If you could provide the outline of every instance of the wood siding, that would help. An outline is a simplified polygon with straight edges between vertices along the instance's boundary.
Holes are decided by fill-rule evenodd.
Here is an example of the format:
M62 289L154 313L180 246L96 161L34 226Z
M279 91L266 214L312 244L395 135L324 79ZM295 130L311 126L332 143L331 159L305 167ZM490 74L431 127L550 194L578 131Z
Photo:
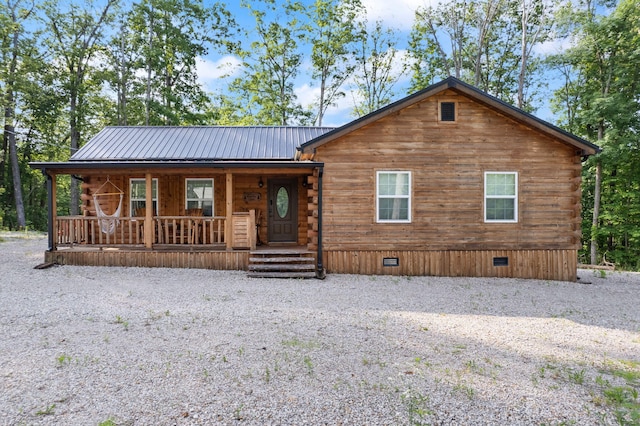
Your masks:
M344 250L342 251L325 251L323 255L327 273L341 273L375 275L436 276L501 277L570 281L577 281L577 250L488 250L410 251L397 251ZM384 258L398 258L399 266L383 266ZM494 258L508 258L508 266L494 266Z
M225 216L225 178L224 174L198 175L181 175L171 174L169 175L153 175L153 178L158 180L159 216L183 216L185 212L185 178L214 178L214 216ZM95 216L96 212L93 200L93 195L99 187L105 183L107 177L125 193L121 216L130 216L130 178L145 179L145 175L140 173L125 175L109 175L109 170L95 175L86 175L82 177L85 181L82 185L83 214L89 216ZM117 207L119 199L115 197L100 197L101 208L108 214L113 213Z
M448 90L389 115L317 148L315 160L324 162L323 193L323 239L324 265L329 273L388 274L412 275L513 277L575 281L580 237L581 158L576 148L557 141L452 90ZM376 175L377 171L407 171L411 173L411 223L376 223ZM516 172L518 177L517 223L486 223L484 219L484 172ZM456 103L456 122L439 121L439 104L443 101ZM398 258L399 267L383 267L383 258ZM494 266L493 258L508 257L509 266Z
M304 173L310 174L310 171L298 171L294 174L277 173L267 170L262 173L258 170L253 170L251 174L233 174L233 212L243 212L256 211L256 219L261 224L258 228L261 243L268 243L267 186L268 178L287 177L297 178L298 186L298 236L297 245L306 245L308 240L308 210L307 189L303 187L303 183L307 177L299 174ZM185 179L198 178L214 178L214 216L226 216L226 179L224 173L214 173L184 174L169 170L162 174L154 174L153 178L158 180L159 216L185 216ZM82 187L82 208L84 216L96 216L93 195L98 188L105 183L107 178L124 192L123 204L121 213L121 217L127 217L130 213L130 178L144 179L144 174L137 173L125 174L117 174L122 172L105 170L92 175L84 175ZM109 215L116 210L119 200L118 196L100 197L101 208ZM258 184L261 178L264 184L261 189Z
M178 268L194 268L218 270L246 270L248 264L249 252L245 250L241 251L182 251L174 252L170 251L122 250L104 251L100 250L88 251L59 250L51 252L45 252L45 262L52 262L62 265L116 266L121 267L155 267Z
M576 250L580 240L580 159L575 149L538 133L451 90L393 114L318 148L315 159L325 163L323 186L323 248L329 252L373 250L425 251L468 250ZM412 223L376 223L376 171L410 171L412 175ZM518 223L485 223L483 215L484 191L484 175L486 171L518 172ZM457 121L444 123L437 121L440 100L456 101ZM332 269L331 260L326 260L327 269Z

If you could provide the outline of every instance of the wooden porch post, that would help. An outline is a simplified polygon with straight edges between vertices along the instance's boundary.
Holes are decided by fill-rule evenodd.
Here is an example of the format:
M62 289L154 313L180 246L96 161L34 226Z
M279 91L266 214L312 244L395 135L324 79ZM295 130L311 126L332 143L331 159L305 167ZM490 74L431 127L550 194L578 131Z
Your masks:
M49 224L48 227L48 250L52 251L56 250L58 229L57 224L57 206L56 199L57 195L56 184L56 174L49 174L44 171L47 179L48 205L49 210L48 215Z
M233 177L231 173L226 173L226 213L225 230L226 246L227 250L232 250L233 245L232 236L233 232L232 231L233 202Z
M151 249L153 245L154 237L153 211L152 182L153 182L151 173L146 173L145 178L146 178L145 205L144 239L145 247Z

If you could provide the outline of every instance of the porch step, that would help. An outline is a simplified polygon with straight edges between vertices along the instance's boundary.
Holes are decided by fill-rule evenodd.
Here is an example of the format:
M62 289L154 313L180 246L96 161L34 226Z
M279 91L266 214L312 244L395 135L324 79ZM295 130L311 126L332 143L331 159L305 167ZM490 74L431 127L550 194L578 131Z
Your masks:
M315 259L312 257L251 257L248 262L263 263L314 263Z
M316 276L315 269L315 255L313 252L289 250L260 250L250 252L247 276L257 278L313 278Z

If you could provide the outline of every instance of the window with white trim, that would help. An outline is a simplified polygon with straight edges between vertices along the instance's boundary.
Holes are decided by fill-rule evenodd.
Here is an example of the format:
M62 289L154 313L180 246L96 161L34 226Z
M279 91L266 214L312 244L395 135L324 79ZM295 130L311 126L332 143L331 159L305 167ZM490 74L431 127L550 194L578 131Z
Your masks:
M517 172L485 172L484 199L484 216L485 222L517 222L518 218L518 176Z
M213 216L214 198L214 180L211 178L194 178L185 180L185 209L203 209L203 216Z
M142 178L130 178L130 216L143 216L142 212L146 207L146 179ZM152 182L152 192L153 212L154 216L158 214L158 196L157 189L158 179L153 177Z
M407 171L377 171L376 222L407 223L411 222L411 173Z

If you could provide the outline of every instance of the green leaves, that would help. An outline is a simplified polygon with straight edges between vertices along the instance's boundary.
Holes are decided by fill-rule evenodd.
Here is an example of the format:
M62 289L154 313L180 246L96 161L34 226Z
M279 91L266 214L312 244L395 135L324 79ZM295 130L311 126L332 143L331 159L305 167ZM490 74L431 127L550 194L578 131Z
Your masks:
M563 88L556 92L556 105L566 106L565 127L600 144L604 151L595 158L589 160L583 170L583 199L583 240L593 242L601 256L623 267L640 269L640 143L637 136L640 129L640 72L638 68L640 37L640 6L634 0L622 0L610 16L597 16L593 9L564 11L572 23L569 27L578 42L564 54L555 59L555 63L565 64L572 71L565 73L566 80ZM590 223L593 212L592 202L597 196L593 175L596 162L602 165L601 211L595 218L595 227Z
M205 6L201 0L143 0L134 5L130 13L122 18L121 33L116 37L111 54L111 61L120 72L113 75L111 85L119 92L119 121L124 124L173 125L205 124L210 103L209 98L199 83L197 77L196 60L207 54L210 47L225 49L230 49L229 36L235 25L228 11L219 3L210 8Z
M343 84L352 76L356 67L350 60L358 40L358 35L356 31L355 19L362 14L364 10L359 0L316 0L310 10L309 23L305 29L307 41L311 43L312 76L318 83L320 90L316 106L316 125L321 126L325 112L340 98L344 97Z
M294 88L294 83L302 65L303 55L300 49L300 44L304 36L304 27L301 15L303 9L300 3L290 0L278 6L269 0L248 4L242 3L249 10L255 21L255 28L246 30L245 36L250 42L249 46L237 52L243 60L243 75L232 82L229 89L236 97L224 96L224 103L235 105L244 121L253 121L247 124L278 125L307 124L311 113L298 103ZM256 3L261 4L263 8L256 7ZM228 116L222 120L229 120Z

